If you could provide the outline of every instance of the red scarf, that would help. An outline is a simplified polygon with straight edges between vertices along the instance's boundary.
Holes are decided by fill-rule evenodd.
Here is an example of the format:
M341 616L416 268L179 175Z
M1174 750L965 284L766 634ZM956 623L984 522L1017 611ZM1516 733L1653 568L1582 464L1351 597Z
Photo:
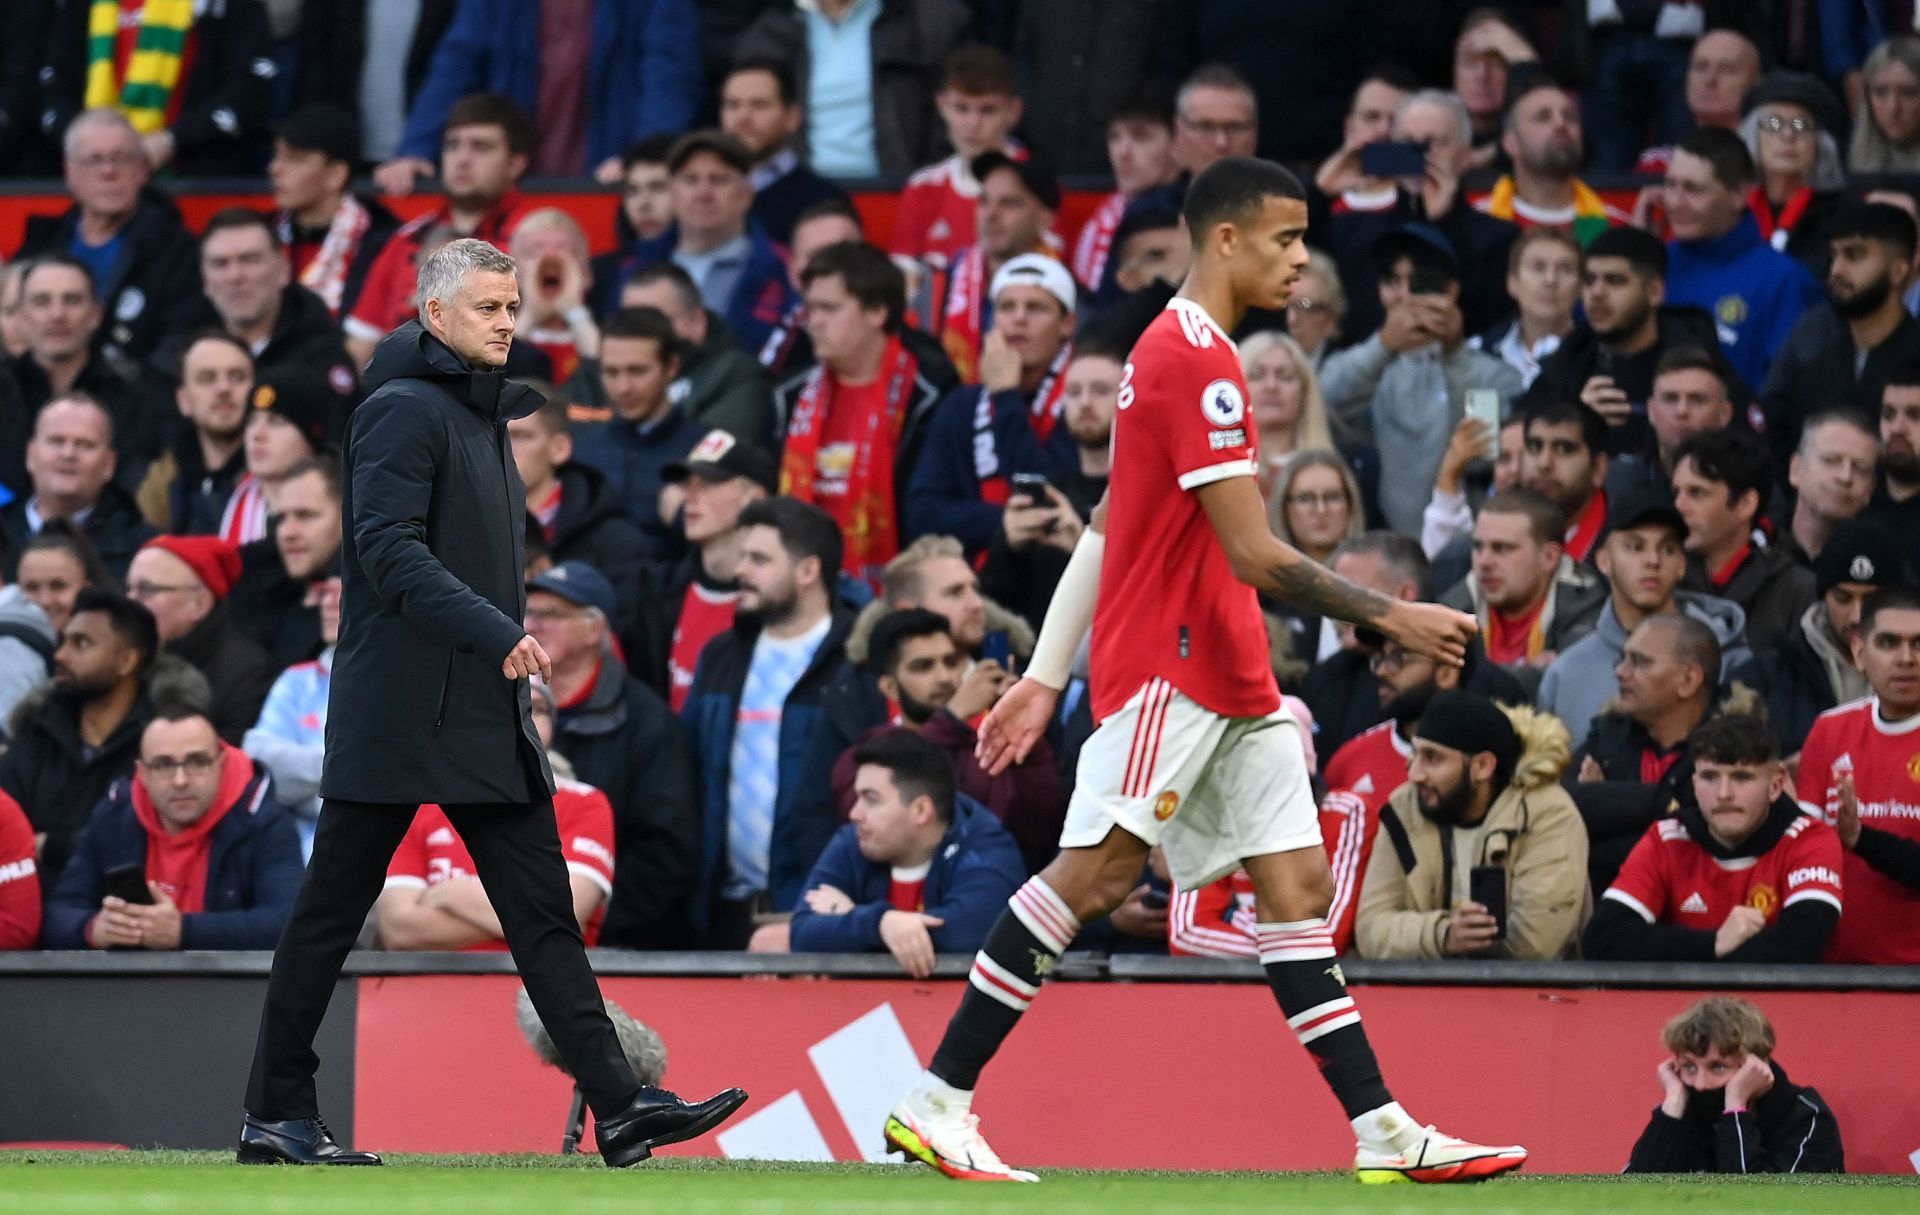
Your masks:
M982 501L1003 507L1010 498L1010 484L1003 473L993 429L994 417L990 391L982 387L974 414L973 445L976 478ZM1064 408L1064 371L1073 354L1072 342L1064 342L1056 353L1044 378L1029 401L1029 421L1034 433L1043 445L1048 441Z
M236 806L256 771L252 759L237 747L223 743L224 763L219 785L210 809L195 823L179 833L169 833L163 825L143 779L137 776L132 783L132 800L136 817L148 836L145 871L148 880L161 887L183 915L204 911L212 832Z
M1801 187L1790 195L1776 220L1764 188L1756 185L1750 193L1748 199L1750 208L1756 219L1762 236L1778 251L1784 251L1790 237L1810 206L1814 196L1811 187Z
M298 267L298 281L319 295L334 315L339 316L347 274L358 254L371 221L369 210L349 193L344 196L318 249L304 266ZM276 227L284 247L293 248L296 234L291 211L281 210L276 219Z
M1725 588L1741 569L1752 550L1752 543L1748 542L1743 544L1726 563L1718 569L1708 572L1710 584L1717 590Z
M899 550L894 479L894 459L917 379L917 361L897 335L890 337L880 365L880 381L885 387L878 407L857 422L854 432L865 436L855 450L844 501L845 517L840 520L845 538L844 569L878 588L882 571ZM837 381L822 363L810 372L796 402L788 429L781 471L780 494L813 502L821 440L836 397Z
M1566 536L1565 550L1577 562L1585 562L1592 552L1605 522L1608 504L1605 489L1598 489L1591 494L1586 505Z
M1487 623L1482 637L1488 656L1498 665L1510 665L1536 657L1546 649L1544 635L1539 626L1548 599L1552 593L1551 586L1531 608L1516 616L1510 617L1489 605Z
M963 383L975 382L978 377L978 364L983 338L983 318L986 288L984 248L977 244L967 248L958 255L949 271L945 299L939 332L943 348L951 360Z
M238 547L269 537L267 504L265 500L263 483L250 472L242 476L224 509L218 534Z

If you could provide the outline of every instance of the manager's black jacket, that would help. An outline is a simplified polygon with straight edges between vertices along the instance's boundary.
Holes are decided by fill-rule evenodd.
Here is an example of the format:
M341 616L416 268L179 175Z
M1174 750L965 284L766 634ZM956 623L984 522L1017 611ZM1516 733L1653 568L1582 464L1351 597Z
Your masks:
M531 719L527 680L508 682L500 672L507 653L524 637L524 487L511 455L505 422L534 411L541 396L497 372L474 371L415 321L382 339L366 372L372 393L352 416L343 464L342 622L332 677L321 793L324 798L377 803L525 803L550 797L554 783Z

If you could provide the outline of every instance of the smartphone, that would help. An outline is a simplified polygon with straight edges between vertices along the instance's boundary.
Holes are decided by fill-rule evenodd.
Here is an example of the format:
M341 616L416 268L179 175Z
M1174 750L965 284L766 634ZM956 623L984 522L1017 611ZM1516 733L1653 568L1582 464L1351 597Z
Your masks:
M1445 296L1455 280L1443 270L1431 267L1414 269L1409 281L1409 292L1414 295Z
M1465 394L1465 416L1479 420L1486 426L1488 433L1486 455L1487 459L1496 459L1498 454L1498 437L1501 426L1501 394L1495 389L1469 389Z
M1426 170L1427 148L1425 142L1405 141L1380 141L1364 146L1360 151L1359 163L1362 173L1372 178L1410 178L1423 176Z
M146 879L144 864L129 864L105 871L106 894L136 905L152 905L154 901Z
M1011 671L1011 646L1009 633L1004 630L994 630L986 633L982 639L981 654L982 661L991 660L997 662L1003 670Z
M1158 890L1150 890L1141 897L1141 902L1145 907L1155 910L1166 910L1170 905L1170 897L1167 892Z
M1051 500L1048 493L1049 483L1045 475L1036 473L1015 473L1010 477L1011 497L1023 497L1037 505L1045 505Z
M1506 934L1508 908L1507 903L1507 874L1504 865L1481 865L1472 867L1469 876L1469 899L1487 908L1489 913L1496 921L1498 937L1504 938Z

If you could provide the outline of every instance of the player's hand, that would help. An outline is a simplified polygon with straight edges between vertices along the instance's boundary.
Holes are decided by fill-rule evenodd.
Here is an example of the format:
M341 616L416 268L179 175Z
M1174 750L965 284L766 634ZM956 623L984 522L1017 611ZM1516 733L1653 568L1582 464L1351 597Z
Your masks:
M404 197L412 193L419 178L430 176L435 172L435 166L426 160L418 157L396 157L377 167L372 177L382 193L394 197Z
M1057 706L1059 691L1030 678L1022 678L1000 697L979 727L975 756L989 776L998 776L1014 763L1023 762L1039 739L1043 736Z
M1478 634L1478 623L1473 616L1438 604L1422 602L1395 601L1380 623L1380 630L1407 649L1428 658L1457 668L1463 665L1468 644Z
M1758 909L1746 906L1739 906L1732 909L1727 918L1716 932L1715 943L1715 957L1723 957L1737 949L1765 928L1765 917Z
M1484 421L1476 417L1463 417L1455 429L1443 454L1435 484L1436 491L1451 494L1458 494L1466 466L1476 460L1487 458L1493 434Z
M1444 953L1457 956L1480 953L1491 947L1498 940L1499 924L1485 906L1468 900L1455 907L1448 922L1443 948Z
M1772 1089L1774 1082L1774 1074L1768 1062L1756 1054L1748 1053L1742 1064L1728 1081L1725 1092L1726 1105L1746 1107Z
M1126 937L1143 940L1165 942L1168 937L1168 909L1165 905L1153 906L1144 901L1153 888L1143 881L1110 915L1110 921L1115 931Z
M1604 375L1598 375L1590 378L1582 388L1581 401L1600 415L1611 426L1624 425L1631 416L1632 408L1625 392L1617 386L1612 378Z
M922 979L931 974L936 956L929 929L944 925L944 919L922 913L890 910L883 914L879 929L882 940L893 955L911 977Z
M1020 387L1021 363L1019 354L998 331L994 330L988 333L983 342L978 366L982 386L991 393Z
M1834 826L1844 846L1851 850L1857 846L1862 830L1858 809L1857 794L1853 774L1847 771L1838 777L1836 814Z
M946 708L961 721L969 721L993 707L1014 682L1014 677L1002 667L997 660L987 659L973 664Z
M1679 1118L1684 1115L1687 1103L1687 1089L1678 1072L1678 1060L1671 1055L1662 1059L1656 1070L1658 1080L1662 1089L1661 1110L1671 1117Z
M845 914L853 909L855 905L850 896L837 888L825 884L806 891L803 897L808 908L816 914L831 915Z
M1605 774L1601 766L1591 753L1584 757L1578 772L1577 783L1588 783L1601 782L1606 779Z
M502 665L503 675L510 680L526 678L536 673L549 680L552 676L551 661L537 640L526 634L514 647L505 658Z

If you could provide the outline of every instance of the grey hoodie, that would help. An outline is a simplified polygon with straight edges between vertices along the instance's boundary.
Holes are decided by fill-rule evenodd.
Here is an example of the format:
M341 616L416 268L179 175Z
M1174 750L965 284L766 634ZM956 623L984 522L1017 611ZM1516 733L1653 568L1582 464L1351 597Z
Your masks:
M0 589L0 627L15 635L0 635L0 723L10 720L16 706L28 695L47 681L51 670L50 660L19 634L30 634L45 641L46 654L51 654L56 642L54 631L45 613L27 597L23 589L15 585Z
M1558 717L1569 728L1575 752L1584 745L1592 720L1620 693L1615 671L1629 634L1615 614L1610 595L1591 633L1563 651L1544 674L1536 700L1537 707ZM1678 591L1675 595L1676 606L1687 615L1710 626L1722 648L1720 684L1727 687L1733 675L1753 659L1745 639L1745 611L1731 601L1695 592Z

